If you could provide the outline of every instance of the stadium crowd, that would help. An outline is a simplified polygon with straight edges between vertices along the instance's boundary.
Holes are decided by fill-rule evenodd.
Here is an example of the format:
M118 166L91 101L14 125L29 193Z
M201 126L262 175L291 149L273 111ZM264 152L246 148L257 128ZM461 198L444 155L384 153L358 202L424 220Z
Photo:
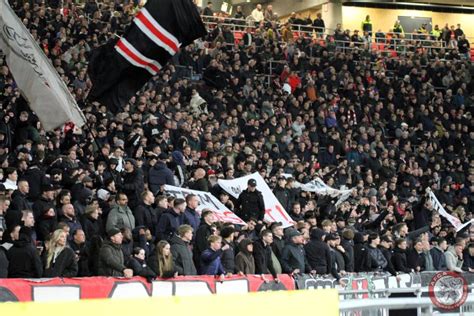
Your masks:
M121 34L139 8L134 4L100 3L90 0L82 7L68 0L61 8L59 1L10 3L68 86L86 116L90 129L69 126L46 133L20 94L4 58L0 58L0 165L0 180L0 277L21 278L90 276L94 275L117 276L171 277L181 275L271 274L278 282L278 273L315 273L337 277L351 272L384 271L392 274L440 270L474 272L474 226L457 233L426 198L426 187L431 189L448 212L464 222L472 219L474 180L474 136L472 112L474 100L471 64L459 47L410 50L395 57L358 45L358 38L347 35L351 45L331 45L293 34L286 23L279 29L273 14L255 12L263 21L256 30L247 28L243 40L236 44L230 28L216 23L207 37L185 48L115 116L100 104L85 102L90 85L87 75L87 61L91 50ZM296 224L284 230L281 223L264 222L265 204L253 178L237 200L232 198L217 185L217 179L233 179L259 171ZM167 196L162 187L166 184L211 192L246 222L245 227L216 221L212 211L196 212L200 199L192 194L183 199ZM331 187L354 188L350 198L336 207L333 198L299 190L297 182L306 183L318 176ZM278 75L268 80L272 60L279 61L272 73Z

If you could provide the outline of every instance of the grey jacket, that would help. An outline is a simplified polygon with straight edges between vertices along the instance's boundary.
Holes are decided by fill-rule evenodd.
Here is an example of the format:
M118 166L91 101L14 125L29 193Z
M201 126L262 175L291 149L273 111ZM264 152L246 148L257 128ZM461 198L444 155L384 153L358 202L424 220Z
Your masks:
M445 253L446 263L448 270L449 271L453 271L462 273L463 272L462 268L461 268L463 264L463 260L460 260L457 255L453 246L450 246L446 252Z
M106 232L113 228L120 229L126 227L132 231L135 227L135 219L133 214L129 207L121 207L117 205L111 209L108 215L106 225Z
M122 253L121 245L115 244L110 241L105 241L100 249L99 254L99 261L98 274L101 276L110 276L119 277L123 276L123 270L125 269L123 251Z
M171 247L171 252L173 256L174 265L179 275L197 275L197 271L194 264L193 259L193 255L186 242L176 235L173 235L170 241Z

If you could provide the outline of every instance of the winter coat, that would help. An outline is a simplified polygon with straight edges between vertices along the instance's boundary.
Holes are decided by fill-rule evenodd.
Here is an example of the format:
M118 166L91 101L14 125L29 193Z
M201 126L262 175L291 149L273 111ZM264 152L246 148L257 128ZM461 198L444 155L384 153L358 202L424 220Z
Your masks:
M108 215L106 225L106 230L107 232L113 228L120 229L126 227L132 230L135 228L135 219L132 212L128 206L122 207L116 204L111 210Z
M98 274L101 276L108 276L121 277L123 276L123 272L126 268L124 262L124 258L122 250L120 245L107 240L103 244L99 252L99 263Z
M238 209L238 213L239 217L245 221L249 220L253 217L258 220L262 220L263 221L265 213L265 206L263 196L261 192L257 190L253 192L247 191L249 190L244 190L239 196L237 202Z
M47 253L45 253L44 259L44 265L45 269L42 277L76 277L78 273L78 265L76 260L74 251L70 247L65 247L53 262L51 262L50 267L46 269L47 261L46 263L47 257Z
M179 214L173 209L169 209L161 215L157 225L156 232L158 240L170 240L177 231L178 227L184 223L184 218L183 214Z
M371 246L368 246L368 252L370 256L370 266L371 270L369 271L381 271L385 270L388 264L388 263L385 257L379 248L375 248Z
M395 270L399 272L408 273L412 272L412 269L408 267L406 251L400 248L396 247L393 254L392 258L392 262Z
M462 268L463 262L457 255L453 246L450 246L446 252L445 253L446 263L448 271L463 272Z
M255 262L255 274L272 274L272 276L276 277L276 272L272 260L272 251L270 245L264 245L264 242L260 239L254 242L254 249L253 253Z
M370 256L368 250L368 246L364 243L362 234L358 233L356 233L354 239L354 272L366 272L371 271L370 264Z
M278 185L273 191L273 193L278 200L281 204L286 211L287 209L287 211L291 209L290 199L290 195L287 189L282 187Z
M197 211L188 207L185 209L184 216L184 222L192 227L194 232L195 232L198 230L201 220L199 214L196 212Z
M324 233L321 229L313 229L311 232L311 240L304 246L308 262L311 268L311 270L315 270L317 274L329 274L331 270L331 255L329 246L321 239Z
M7 253L7 257L9 262L8 271L8 278L38 278L42 277L43 272L43 268L42 263L40 257L37 252L31 241L31 237L21 234L19 240L15 241L12 246Z
M70 247L79 258L77 263L78 267L78 271L77 276L80 277L84 277L91 276L91 274L89 270L89 264L90 256L89 247L87 243L80 244L76 244L74 241L70 243Z
M160 215L157 209L152 206L142 203L135 208L134 214L136 226L144 226L149 229L152 235L156 237L156 228Z
M126 194L129 199L129 206L133 209L138 206L141 200L141 195L144 190L144 180L143 171L140 169L136 169L135 171L129 172L124 173L123 179L123 183L120 189Z
M148 179L150 190L156 195L160 190L161 185L168 185L175 186L174 176L172 171L167 167L165 163L161 162L157 162L149 172Z
M240 251L239 252L235 258L235 270L237 273L241 272L245 274L245 275L250 274L255 274L255 261L252 253L251 253L247 250L247 246L252 242L248 239L244 239L240 242L239 247Z
M179 275L198 275L193 261L193 254L189 247L189 244L176 235L174 235L170 241L171 247L171 252L173 256L174 265Z
M223 255L222 253L221 260L222 264L227 272L234 273L235 271L235 253L234 248L235 246L233 242L229 243L225 240L223 238L222 245L222 246L227 245L229 245L229 249L223 250Z
M2 278L6 278L8 277L8 273L9 263L7 256L7 251L1 244L0 246L0 279Z
M341 239L341 244L345 251L347 256L347 259L345 269L346 272L354 272L354 244L352 240L348 240L344 238Z
M219 275L226 274L226 271L224 267L221 262L221 258L223 251L221 250L214 251L212 248L208 248L201 254L200 259L200 270L201 274L206 275Z
M379 248L387 261L387 267L383 270L390 272L393 276L397 275L396 269L395 271L392 261L393 253L394 252L390 249L388 249L381 246L379 246Z
M132 257L128 262L127 267L133 270L133 275L135 276L139 276L147 278L153 278L157 276L157 272L152 269L145 261L135 257ZM157 260L156 256L151 256L150 259L155 259L156 263L158 261Z
M288 273L292 273L295 269L299 269L300 273L303 273L311 271L311 269L306 259L305 252L303 246L297 245L291 242L284 247L282 252L282 256L281 260L283 272Z
M433 262L433 266L435 271L447 271L446 259L445 254L443 250L437 246L431 249L430 252Z
M98 236L102 237L105 235L103 231L103 228L101 220L97 219L95 219L87 215L83 215L85 216L82 219L82 225L86 238L86 240L91 240L94 236Z
M423 254L424 253L419 253L414 249L411 249L407 250L407 263L409 268L416 270L417 267L420 267L420 271L424 271L426 266L425 265L425 258Z

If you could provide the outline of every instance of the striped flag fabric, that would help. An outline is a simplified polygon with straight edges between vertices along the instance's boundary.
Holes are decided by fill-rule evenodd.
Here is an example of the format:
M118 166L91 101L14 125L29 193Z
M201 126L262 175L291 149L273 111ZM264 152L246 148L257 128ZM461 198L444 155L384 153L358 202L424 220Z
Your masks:
M146 4L136 15L122 38L113 40L93 51L89 61L88 72L93 85L88 97L88 101L97 101L107 106L110 111L114 113L119 112L145 83L152 77L156 75L179 50L206 34L206 30L196 7L191 0L149 0Z

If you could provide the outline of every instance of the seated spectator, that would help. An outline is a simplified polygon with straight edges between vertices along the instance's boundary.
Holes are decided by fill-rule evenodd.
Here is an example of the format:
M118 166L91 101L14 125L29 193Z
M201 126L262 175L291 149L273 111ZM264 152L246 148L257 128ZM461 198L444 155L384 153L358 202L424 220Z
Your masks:
M78 265L76 260L76 256L73 250L67 246L67 234L61 229L54 231L48 243L47 250L43 258L44 260L44 268L43 277L75 277L78 273Z

